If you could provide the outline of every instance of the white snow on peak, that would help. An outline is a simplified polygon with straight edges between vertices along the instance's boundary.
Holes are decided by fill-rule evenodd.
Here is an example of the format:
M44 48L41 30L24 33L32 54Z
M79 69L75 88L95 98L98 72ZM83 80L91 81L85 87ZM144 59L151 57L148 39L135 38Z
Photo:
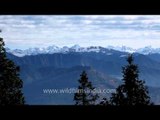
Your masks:
M131 47L121 46L114 46L116 47L112 46L107 46L108 49L118 50L119 51L132 53L136 52L136 49L130 48Z
M130 48L132 47L120 46L108 46L105 48L106 47L96 46L82 47L77 44L75 45L74 45L70 47L66 46L60 47L54 45L43 48L31 48L24 50L17 49L13 50L12 50L8 48L6 48L6 50L7 52L19 57L22 57L28 55L46 54L62 53L75 52L98 52L96 53L100 52L103 53L107 55L111 55L113 54L111 50L114 50L124 52L133 53L137 52L136 53L144 54L147 55L145 54L159 53L160 55L160 48L152 48L152 46L147 46L143 48L136 49ZM124 57L124 55L123 55L119 57Z

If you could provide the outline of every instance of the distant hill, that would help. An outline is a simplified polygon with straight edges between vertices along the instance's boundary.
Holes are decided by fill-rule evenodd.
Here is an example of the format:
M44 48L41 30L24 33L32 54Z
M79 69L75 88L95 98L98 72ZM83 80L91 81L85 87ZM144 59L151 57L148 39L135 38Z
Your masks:
M95 87L103 89L104 88L116 88L117 85L121 83L121 78L122 76L121 71L123 66L127 64L126 59L127 53L114 50L109 50L104 53L102 52L93 52L95 51L87 52L73 52L65 53L43 54L33 55L21 57L18 57L8 53L8 57L13 60L16 64L20 66L21 70L20 75L24 82L24 92L26 96L28 104L73 104L73 94L55 94L49 95L43 93L43 89L52 88L50 89L75 88L78 86L78 82L79 76L83 70L87 71L89 78L93 83ZM150 88L150 93L152 97L152 100L156 102L160 104L159 95L154 91L160 88L160 63L156 57L156 56L147 55L144 55L137 53L134 54L135 59L135 63L138 64L140 72L140 78L146 80L146 85ZM109 96L109 94L102 94L102 96Z

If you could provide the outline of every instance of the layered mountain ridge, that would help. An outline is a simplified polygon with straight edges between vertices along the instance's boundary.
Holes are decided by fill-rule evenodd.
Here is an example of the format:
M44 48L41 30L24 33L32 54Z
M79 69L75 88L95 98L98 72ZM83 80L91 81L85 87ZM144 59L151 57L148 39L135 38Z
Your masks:
M122 66L127 65L126 58L129 52L124 52L111 49L100 48L101 52L93 51L93 49L97 49L93 47L90 52L74 52L81 47L76 46L74 49L72 48L73 51L63 53L43 54L31 55L27 55L22 57L18 57L10 53L7 54L9 58L13 60L21 69L20 75L24 83L24 91L27 101L27 103L32 104L74 104L73 98L73 94L43 94L43 89L54 88L58 89L67 88L74 88L78 87L78 80L82 71L86 69L89 79L94 85L96 87L104 89L114 88L121 83L122 73ZM152 100L156 105L160 103L159 99L160 96L155 92L160 90L160 62L159 57L160 59L160 54L156 53L157 54L151 54L143 55L145 54L134 53L135 64L137 64L139 68L140 74L140 79L145 80L146 84L149 88ZM109 96L109 94L105 94L104 96Z

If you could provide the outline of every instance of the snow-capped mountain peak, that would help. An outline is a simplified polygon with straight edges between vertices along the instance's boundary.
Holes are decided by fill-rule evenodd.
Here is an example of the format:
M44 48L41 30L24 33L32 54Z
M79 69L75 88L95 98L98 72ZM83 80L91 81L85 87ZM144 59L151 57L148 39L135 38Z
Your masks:
M100 51L102 47L98 46L91 46L87 48L87 51L90 52L100 52Z
M26 55L24 51L19 49L16 49L12 51L11 49L9 52L16 56L21 57L25 56Z
M129 47L123 46L119 47L121 46L108 46L105 48L106 47L96 46L82 47L77 44L76 45L69 47L68 46L60 47L54 45L44 48L31 48L24 50L17 49L13 50L12 50L8 48L6 48L6 50L7 52L19 57L22 57L28 55L46 54L62 53L75 52L99 52L107 54L105 55L110 55L112 54L110 50L114 50L123 52L134 53L146 54L159 53L160 55L160 48L152 48L152 46L147 46L143 48L135 49Z
M69 48L74 52L75 50L75 52L79 52L81 48L77 43L76 45L75 45Z
M114 47L115 46L107 46L108 49L111 49L119 51L132 53L136 52L136 49L130 48L131 47L121 46L122 47L118 46Z
M43 50L47 51L45 52L47 53L51 53L49 54L54 53L58 53L60 50L60 48L54 45L53 45L51 46L50 46Z
M70 48L74 49L77 49L82 48L77 44L76 44Z

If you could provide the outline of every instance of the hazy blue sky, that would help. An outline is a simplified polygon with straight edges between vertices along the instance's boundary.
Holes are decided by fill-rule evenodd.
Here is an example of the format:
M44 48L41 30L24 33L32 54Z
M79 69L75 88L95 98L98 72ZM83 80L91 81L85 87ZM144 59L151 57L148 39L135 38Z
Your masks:
M3 31L0 34L4 39L7 47L14 49L14 48L18 48L25 49L31 47L46 47L51 45L64 46L71 46L75 44L79 44L81 46L88 46L92 45L97 46L103 46L105 47L109 45L117 46L121 46L123 45L128 46L134 48L138 48L150 45L155 48L160 47L160 16L139 16L127 15L129 16L124 15L120 16L114 15L111 16L107 15L85 15L80 16L76 15L60 15L36 16L35 15L31 16L4 16L0 15L0 29Z

